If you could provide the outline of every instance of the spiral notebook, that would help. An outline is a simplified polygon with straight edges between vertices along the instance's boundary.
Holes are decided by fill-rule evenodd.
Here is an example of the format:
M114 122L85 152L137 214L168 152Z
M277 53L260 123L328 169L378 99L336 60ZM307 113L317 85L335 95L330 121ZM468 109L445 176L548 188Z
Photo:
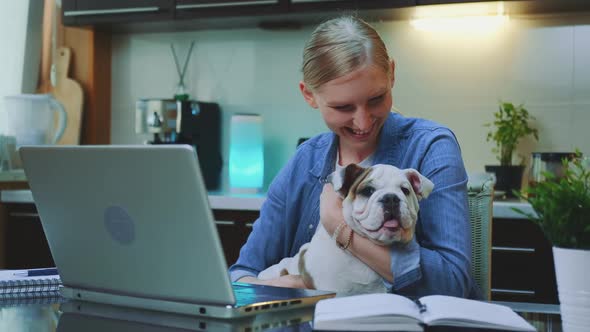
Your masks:
M16 306L27 305L38 305L59 304L68 300L61 296L60 292L56 290L57 291L50 291L15 293L10 293L0 294L0 307Z
M40 269L33 269L31 270L0 270L0 297L5 298L9 293L13 298L22 295L22 297L38 295L40 297L44 297L44 294L58 291L61 285L61 281L58 274L50 275L29 275Z

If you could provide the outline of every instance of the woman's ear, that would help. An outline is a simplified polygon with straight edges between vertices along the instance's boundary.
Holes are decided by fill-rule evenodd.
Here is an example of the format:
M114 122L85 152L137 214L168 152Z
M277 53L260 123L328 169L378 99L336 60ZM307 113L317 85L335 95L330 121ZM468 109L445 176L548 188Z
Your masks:
M391 59L390 65L391 69L391 79L392 87L394 86L395 78L395 63L394 59Z
M299 86L301 92L306 102L313 108L318 108L317 102L316 102L312 92L307 88L306 84L302 81L300 81Z

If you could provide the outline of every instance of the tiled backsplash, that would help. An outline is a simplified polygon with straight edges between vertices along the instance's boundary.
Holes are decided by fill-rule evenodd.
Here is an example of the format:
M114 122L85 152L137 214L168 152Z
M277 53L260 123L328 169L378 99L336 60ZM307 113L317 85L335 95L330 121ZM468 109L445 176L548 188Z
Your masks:
M540 134L539 142L526 141L522 145L522 152L569 150L579 147L586 155L590 153L590 37L590 17L513 17L501 30L485 35L423 32L413 29L407 20L375 23L397 64L394 91L394 104L404 115L429 118L449 126L457 135L468 171L482 171L485 164L497 163L491 152L492 143L485 140L487 128L482 125L491 121L499 100L523 103L536 119ZM178 79L170 49L172 41L182 59L192 39L196 41L185 81L192 99L219 102L223 115L223 188L227 187L228 127L230 116L235 112L260 113L264 120L266 186L294 152L298 137L307 137L327 130L319 114L305 103L298 90L302 49L313 27L293 31L268 31L256 29L230 30L204 30L176 33L115 35L113 40L112 77L112 144L140 143L150 138L134 134L134 103L141 97L172 97Z

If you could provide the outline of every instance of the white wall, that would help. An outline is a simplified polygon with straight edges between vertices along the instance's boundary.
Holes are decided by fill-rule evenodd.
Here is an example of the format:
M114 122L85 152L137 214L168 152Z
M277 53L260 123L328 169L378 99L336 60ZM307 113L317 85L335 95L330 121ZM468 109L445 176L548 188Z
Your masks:
M590 152L590 16L573 18L563 17L527 17L513 18L500 30L485 36L471 36L461 33L428 33L415 30L405 21L375 23L397 63L394 103L405 115L429 118L449 126L457 135L468 171L482 171L485 164L496 163L495 156L491 153L492 143L485 142L486 130L482 124L491 121L499 100L523 103L536 118L536 124L540 130L540 142L525 142L521 148L525 154L531 151L569 151L578 146L586 155ZM220 103L223 113L224 162L227 166L227 130L230 115L235 112L251 112L263 114L264 122L266 185L294 151L297 139L327 130L317 111L310 109L300 96L297 85L301 77L300 68L302 48L313 27L307 27L299 31L265 31L257 29L202 31L162 34L116 35L113 40L112 67L112 144L141 143L150 137L134 134L134 102L140 97L169 97L173 95L177 77L169 44L172 40L178 48L183 47L178 54L182 58L192 39L196 42L187 75L187 86L193 98Z
M0 0L0 43L3 49L0 53L0 63L2 70L0 77L0 96L22 93L32 93L36 90L39 67L41 43L41 29L43 6L43 0L21 0L17 1L5 0Z

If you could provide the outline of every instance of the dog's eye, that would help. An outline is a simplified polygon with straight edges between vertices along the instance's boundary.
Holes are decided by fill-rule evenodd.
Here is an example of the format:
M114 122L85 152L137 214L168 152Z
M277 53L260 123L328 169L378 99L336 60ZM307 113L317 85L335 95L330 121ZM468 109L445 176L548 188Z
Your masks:
M409 188L403 187L401 188L403 193L407 196L410 194L410 190L408 189Z
M370 197L375 191L375 189L374 188L370 186L367 186L363 188L358 192L358 194L366 197Z

